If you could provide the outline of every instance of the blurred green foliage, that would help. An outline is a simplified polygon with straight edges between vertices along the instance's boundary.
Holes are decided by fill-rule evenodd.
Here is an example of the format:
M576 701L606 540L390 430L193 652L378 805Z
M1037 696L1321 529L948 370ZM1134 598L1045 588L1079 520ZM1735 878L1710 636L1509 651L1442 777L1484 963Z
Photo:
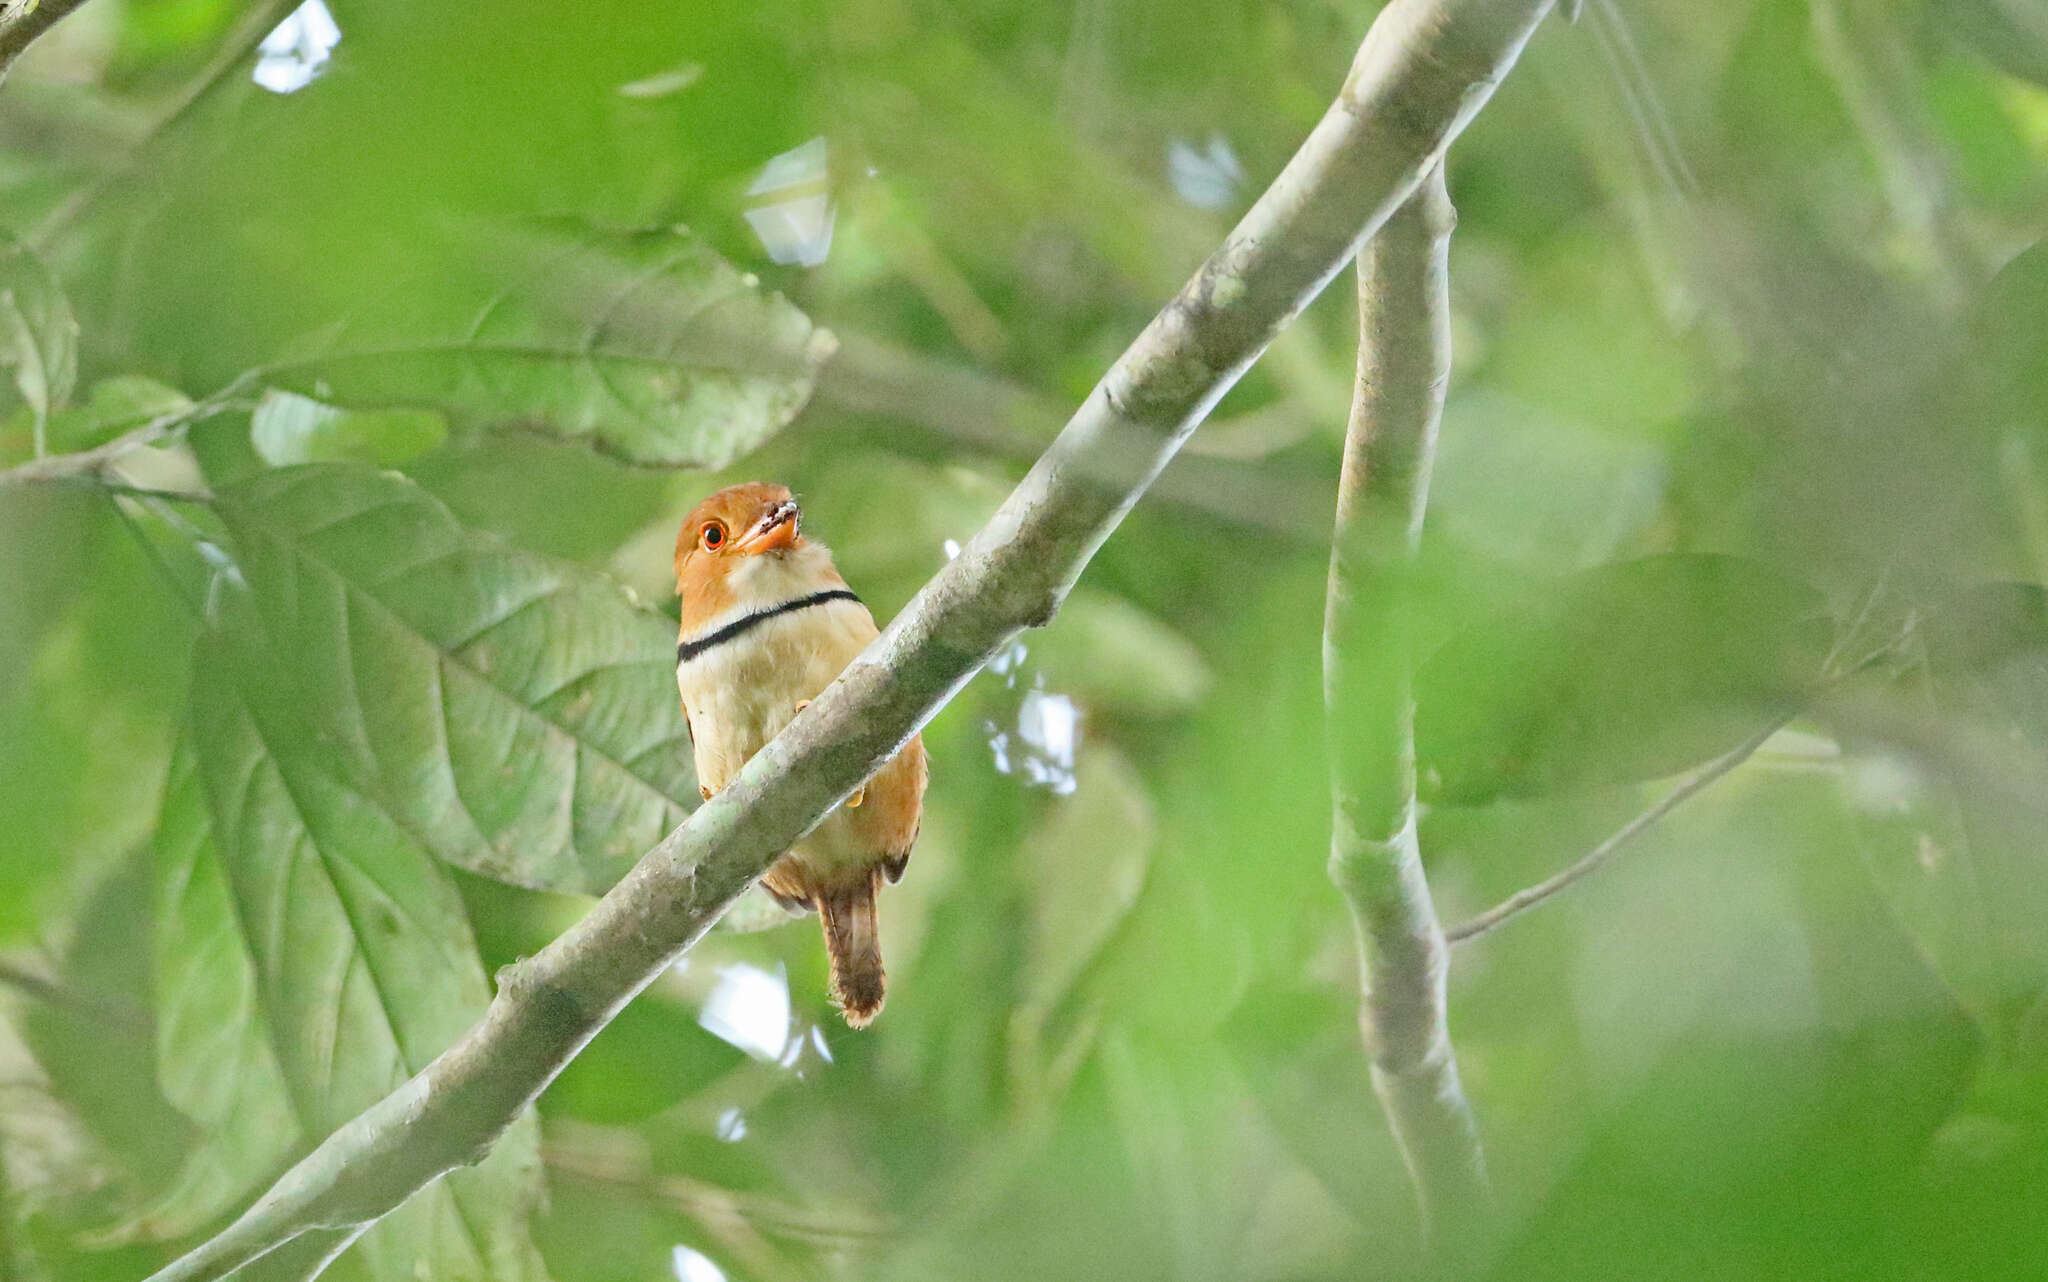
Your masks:
M91 480L0 486L0 1279L139 1277L232 1211L295 1152L428 1059L480 1010L492 969L540 947L696 801L669 665L673 522L720 483L781 479L878 616L891 615L984 519L1072 404L1283 162L1337 86L1373 6L1117 0L430 6L332 0L337 45L303 67L252 46L290 7L201 0L93 0L34 47L0 91L0 466L94 446L169 415L180 430ZM1416 593L1425 857L1446 918L1473 913L1582 854L1690 768L1797 706L1790 729L1565 899L1456 951L1452 1027L1502 1195L1504 1231L1480 1267L1499 1278L2038 1278L2048 1240L2048 248L2048 27L2025 0L1594 0L1576 27L1553 21L1452 156L1455 366ZM1366 1081L1348 920L1328 883L1319 642L1327 527L1355 342L1342 287L1284 337L1110 542L1051 629L1024 637L927 729L935 780L917 858L884 902L891 1005L867 1034L833 1021L814 927L719 931L597 1038L488 1164L437 1186L343 1257L333 1277L467 1279L1122 1277L1329 1279L1418 1273L1413 1198Z

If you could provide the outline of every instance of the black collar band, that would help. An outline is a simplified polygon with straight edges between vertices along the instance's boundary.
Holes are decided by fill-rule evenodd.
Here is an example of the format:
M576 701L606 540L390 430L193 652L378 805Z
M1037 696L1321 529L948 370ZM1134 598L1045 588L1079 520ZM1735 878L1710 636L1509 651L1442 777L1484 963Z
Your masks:
M755 611L695 640L678 643L677 664L685 663L720 645L733 640L775 617L835 600L844 600L859 603L859 597L850 589L840 588L822 591Z

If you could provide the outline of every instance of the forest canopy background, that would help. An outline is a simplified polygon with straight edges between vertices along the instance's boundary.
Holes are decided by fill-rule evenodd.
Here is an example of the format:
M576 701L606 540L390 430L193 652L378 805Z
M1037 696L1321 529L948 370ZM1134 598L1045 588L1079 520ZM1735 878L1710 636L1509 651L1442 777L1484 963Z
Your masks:
M178 430L106 473L0 486L0 1277L142 1277L472 1022L494 968L539 948L696 802L673 693L668 548L679 513L727 480L785 480L878 617L888 617L971 534L1109 362L1278 169L1339 84L1371 7L1306 3L843 4L309 5L94 0L36 44L0 86L0 467L96 447L153 421ZM2048 326L2048 23L2020 0L1653 0L1549 24L1451 157L1454 366L1419 577L1421 844L1450 922L1567 864L1693 768L1806 697L1788 730L1561 902L1455 952L1452 1029L1505 1211L1500 1276L2019 1276L2048 1253L2048 827ZM891 1008L868 1036L832 1023L810 927L715 934L599 1037L488 1164L445 1181L373 1231L329 1276L491 1278L1358 1277L1413 1266L1413 1198L1365 1079L1349 924L1328 880L1318 625L1356 332L1342 289L1286 333L1100 555L1052 628L1029 635L932 723L933 800L911 875L886 898Z

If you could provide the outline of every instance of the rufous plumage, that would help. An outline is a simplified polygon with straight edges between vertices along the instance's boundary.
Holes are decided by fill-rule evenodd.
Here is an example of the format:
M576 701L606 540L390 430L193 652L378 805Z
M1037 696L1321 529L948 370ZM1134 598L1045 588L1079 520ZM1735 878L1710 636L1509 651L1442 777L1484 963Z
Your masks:
M829 549L804 535L800 507L783 486L752 483L724 488L705 499L683 522L676 545L676 570L681 601L678 682L703 797L714 795L879 633L872 617L835 568ZM913 738L850 798L776 860L761 879L765 890L788 910L819 913L830 966L832 994L850 1025L864 1028L883 1007L884 975L878 936L877 897L882 883L900 879L918 834L927 770L921 739Z

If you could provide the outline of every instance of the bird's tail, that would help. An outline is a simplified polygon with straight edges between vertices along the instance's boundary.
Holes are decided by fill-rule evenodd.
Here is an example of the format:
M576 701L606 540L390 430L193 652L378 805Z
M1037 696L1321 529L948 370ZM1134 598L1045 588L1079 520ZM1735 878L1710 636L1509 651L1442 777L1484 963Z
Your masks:
M885 981L878 934L878 869L870 869L866 876L846 886L814 891L829 961L831 991L850 1027L865 1028L883 1008Z

